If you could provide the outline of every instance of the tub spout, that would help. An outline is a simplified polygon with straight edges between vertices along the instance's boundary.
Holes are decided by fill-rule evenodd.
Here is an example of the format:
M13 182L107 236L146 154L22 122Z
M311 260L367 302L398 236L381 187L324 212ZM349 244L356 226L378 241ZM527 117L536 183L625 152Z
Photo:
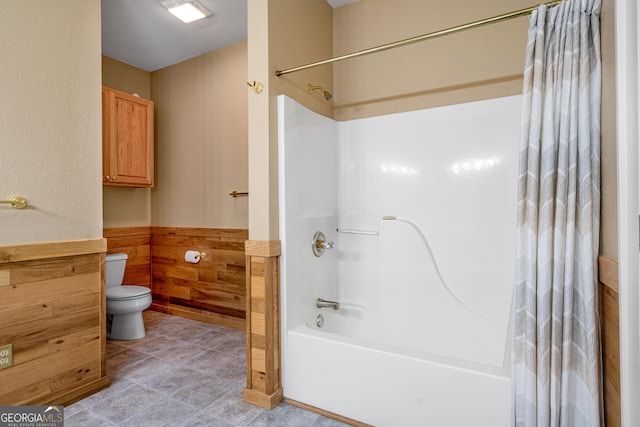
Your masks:
M340 303L338 302L331 301L325 300L319 297L316 301L316 306L319 308L331 308L334 310L338 310L340 307Z

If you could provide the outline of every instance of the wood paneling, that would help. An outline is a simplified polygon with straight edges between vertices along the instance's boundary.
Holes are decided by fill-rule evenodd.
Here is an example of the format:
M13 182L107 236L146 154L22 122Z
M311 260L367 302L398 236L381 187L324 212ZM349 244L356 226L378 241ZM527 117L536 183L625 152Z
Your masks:
M151 248L153 309L198 320L244 330L245 324L246 299L245 282L246 278L244 244L248 236L248 230L243 229L178 228L172 227L151 227ZM184 257L187 250L196 250L203 254L198 264L185 262Z
M106 248L106 242L102 239L95 239L93 240L83 240L59 242L51 242L20 245L4 246L0 246L0 264L5 263L52 258L75 255L104 252Z
M41 405L58 404L65 405L108 386L109 381L106 375L105 354L104 252L107 246L103 238L89 241L59 242L43 244L0 247L0 253L12 255L0 262L0 333L0 345L13 344L13 366L0 371L0 405Z
M619 323L618 278L618 266L617 262L600 256L599 261L600 320L603 362L603 383L605 418L605 424L609 427L617 427L621 425L620 388L620 356Z
M280 241L247 241L245 249L247 268L246 280L247 284L247 386L244 391L244 400L267 409L273 409L282 398L283 393L281 381L280 360L280 336L279 269Z
M180 228L170 227L127 227L104 229L104 235L108 240L107 253L123 252L129 255L123 283L129 285L142 285L152 288L153 300L152 309L170 314L242 330L245 326L245 266L244 243L248 236L248 230L242 229ZM184 255L187 250L197 250L205 254L197 265L184 262ZM0 276L0 286L2 286L2 276Z
M599 282L611 289L617 293L619 292L618 271L618 264L616 261L600 256L598 260L599 274Z
M128 256L123 284L145 286L151 288L151 231L150 227L124 227L122 228L111 228L103 230L104 237L107 239L107 253L126 253Z

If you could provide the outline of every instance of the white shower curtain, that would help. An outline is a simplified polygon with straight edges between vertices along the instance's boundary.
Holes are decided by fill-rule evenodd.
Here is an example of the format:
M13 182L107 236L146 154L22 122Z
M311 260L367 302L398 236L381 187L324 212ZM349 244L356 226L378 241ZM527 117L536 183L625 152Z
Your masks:
M600 90L601 73L599 19L601 0L567 0L554 7L540 6L531 16L525 64L518 200L517 271L513 313L512 394L512 425L517 426L552 426L585 427L602 425L601 363L597 292L597 260L599 245L600 174Z

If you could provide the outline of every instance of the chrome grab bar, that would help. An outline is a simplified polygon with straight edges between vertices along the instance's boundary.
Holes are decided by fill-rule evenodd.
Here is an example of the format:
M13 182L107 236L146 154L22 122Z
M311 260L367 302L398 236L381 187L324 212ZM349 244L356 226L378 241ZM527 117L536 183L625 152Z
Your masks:
M379 231L367 230L347 229L342 228L338 228L335 230L339 233L355 234L370 235L375 235L375 236L379 235Z
M317 298L316 303L317 308L331 308L334 310L338 310L340 307L340 303L338 302L333 301L325 300L321 298Z

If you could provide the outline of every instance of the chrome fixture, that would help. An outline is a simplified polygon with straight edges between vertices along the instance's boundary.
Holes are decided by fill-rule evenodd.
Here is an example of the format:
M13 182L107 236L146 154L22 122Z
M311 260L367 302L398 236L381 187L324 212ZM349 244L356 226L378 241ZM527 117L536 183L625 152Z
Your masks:
M311 94L314 90L318 90L321 91L326 101L330 101L332 98L332 94L321 86L315 86L310 83L309 83L307 87L307 92Z
M324 319L322 315L320 314L319 313L316 319L316 324L320 329L324 324Z
M332 249L335 244L331 241L327 241L324 234L320 230L314 233L312 245L311 245L313 253L316 257L320 257L324 252L325 249Z
M317 308L331 308L334 310L338 310L340 307L340 303L338 302L326 300L319 298L316 300L316 304Z
M378 231L370 230L364 230L350 229L338 228L337 227L336 232L341 233L351 234L372 235L376 236L380 234L379 233Z

